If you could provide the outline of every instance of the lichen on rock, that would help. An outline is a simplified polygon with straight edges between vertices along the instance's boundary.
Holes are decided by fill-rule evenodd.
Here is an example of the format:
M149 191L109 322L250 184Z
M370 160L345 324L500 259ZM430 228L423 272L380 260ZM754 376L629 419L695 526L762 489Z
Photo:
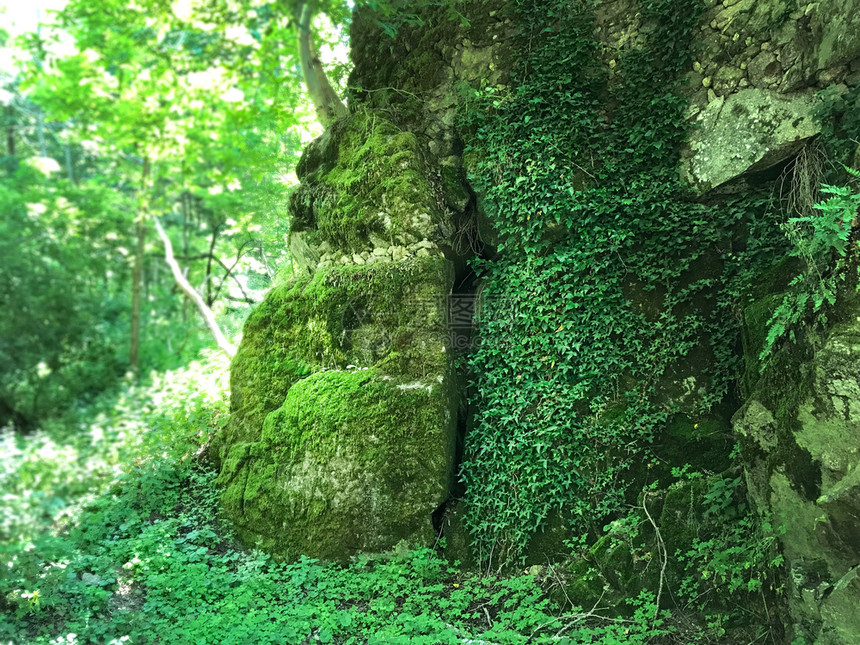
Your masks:
M746 173L764 170L785 160L797 152L806 141L820 132L820 128L813 119L815 100L811 93L784 95L768 90L749 88L711 102L699 115L688 144L682 155L681 172L684 179L701 194Z

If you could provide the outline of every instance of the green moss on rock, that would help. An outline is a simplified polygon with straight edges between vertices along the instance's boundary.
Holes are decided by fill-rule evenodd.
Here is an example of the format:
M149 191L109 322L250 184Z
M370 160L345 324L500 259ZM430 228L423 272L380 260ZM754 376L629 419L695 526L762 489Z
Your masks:
M415 135L396 126L378 111L362 110L336 124L308 148L299 167L303 182L291 199L292 228L294 232L317 230L320 238L335 248L351 252L371 248L370 235L389 241L391 245L406 244L433 237L444 222Z
M355 553L388 549L401 540L428 545L432 540L431 514L447 498L452 478L458 396L453 384L444 306L454 278L450 263L439 256L429 256L393 264L331 268L273 289L250 317L232 369L233 411L230 423L213 446L221 471L222 505L244 541L288 558L303 555L341 560Z
M259 443L233 448L228 459L248 453L245 463L246 477L236 477L225 487L224 502L235 500L228 508L243 539L290 559L302 554L338 561L358 552L374 552L393 548L400 540L427 545L434 538L430 515L447 496L452 475L454 431L446 382L402 382L373 369L319 371L291 387L283 406L267 415Z
M231 368L231 419L226 429L213 440L212 454L216 461L223 457L226 446L258 438L265 416L282 405L290 386L315 371L349 365L368 366L378 364L386 373L413 378L445 373L449 357L443 352L424 351L429 347L443 347L446 341L444 301L453 281L453 270L447 261L439 257L424 257L395 264L337 267L319 271L312 277L302 277L272 289L246 322L242 341Z
M855 537L860 533L860 504L858 500L860 460L860 369L860 306L856 293L845 291L828 317L835 322L823 337L811 328L780 348L764 368L747 403L735 417L735 430L743 438L746 473L751 498L759 508L771 513L786 530L780 539L788 568L786 596L792 624L792 638L800 636L817 645L846 645L854 642L857 631L856 612L845 610L860 603L856 573L859 555Z

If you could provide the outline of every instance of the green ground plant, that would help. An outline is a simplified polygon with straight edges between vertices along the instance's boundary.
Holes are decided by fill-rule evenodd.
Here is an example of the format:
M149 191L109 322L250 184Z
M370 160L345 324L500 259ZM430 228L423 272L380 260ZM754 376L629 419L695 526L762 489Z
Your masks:
M653 598L645 595L633 602L630 618L619 620L551 601L548 586L531 574L497 578L464 571L431 548L358 558L346 567L303 558L286 564L258 551L242 551L219 514L215 472L200 458L204 444L225 419L227 364L218 354L142 385L124 387L80 414L68 428L56 425L25 441L7 432L0 472L5 491L0 542L0 642L29 645L155 643L187 644L306 643L438 644L443 643L645 643L666 630L653 617Z
M673 554L683 571L677 590L678 597L685 607L693 608L704 616L710 635L725 638L727 631L740 622L748 621L752 617L759 630L757 636L762 637L768 633L772 620L768 614L780 589L780 570L783 560L777 541L785 529L781 526L774 526L769 519L759 517L747 502L742 477L742 467L738 462L732 470L708 480L701 502L701 520L689 545ZM693 472L681 475L685 479L694 479L701 474Z

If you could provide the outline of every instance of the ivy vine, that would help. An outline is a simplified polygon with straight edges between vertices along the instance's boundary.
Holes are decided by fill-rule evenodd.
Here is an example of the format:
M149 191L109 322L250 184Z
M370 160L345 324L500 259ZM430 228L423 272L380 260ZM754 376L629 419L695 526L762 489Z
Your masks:
M521 30L515 68L508 90L482 92L461 115L467 155L479 160L470 179L484 198L487 214L501 240L496 258L476 261L483 294L479 344L469 358L475 416L466 440L462 477L466 485L466 521L484 558L493 552L495 560L521 557L532 535L560 517L572 536L592 536L634 496L648 476L645 465L653 458L650 445L680 408L665 387L686 360L706 363L695 412L703 415L729 397L742 368L737 310L754 277L784 254L786 244L769 206L770 189L749 187L742 195L709 205L697 200L678 177L679 152L688 130L679 77L692 64L693 36L703 5L702 0L655 0L643 4L639 34L642 46L610 52L596 31L594 3L587 0L518 0L513 7Z

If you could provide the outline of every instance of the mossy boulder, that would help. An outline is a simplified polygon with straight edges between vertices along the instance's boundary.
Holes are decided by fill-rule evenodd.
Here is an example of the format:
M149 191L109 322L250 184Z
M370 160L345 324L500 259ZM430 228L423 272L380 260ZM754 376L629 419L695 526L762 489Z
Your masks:
M385 550L403 539L413 544L430 544L433 537L431 515L449 495L453 474L458 397L452 370L445 306L454 272L445 258L430 256L385 265L332 267L274 288L250 317L231 372L232 416L227 428L214 440L212 454L221 470L222 505L244 541L288 558L303 555L340 560L359 552Z
M410 120L378 91L350 101L351 114L335 122L305 150L296 172L301 184L290 198L290 249L304 274L274 288L250 317L231 371L231 421L213 442L212 450L223 489L222 506L243 540L287 559L303 554L338 561L360 552L388 550L403 540L413 545L430 545L435 536L432 526L434 513L448 498L452 489L459 399L446 314L455 272L451 240L455 230L451 208L462 210L470 200L455 157L447 165L431 151L428 116ZM351 32L365 55L378 45L387 51L390 43L378 20L364 20L359 10ZM409 59L422 67L422 83L432 67L434 82L450 93L451 73L435 54ZM389 55L381 71L404 70L403 60L392 66ZM438 34L427 36L427 55L438 42ZM354 91L371 88L363 83L350 83ZM381 84L389 89L402 86L390 79ZM396 98L414 94L394 91ZM356 70L375 68L358 63Z
M259 436L265 416L282 405L291 386L312 372L355 365L361 367L378 366L390 375L414 379L432 378L448 373L450 357L444 351L447 340L445 300L453 281L453 271L449 262L437 255L378 265L331 267L277 286L270 291L246 322L242 341L231 367L231 419L226 429L214 439L212 453L216 460L222 455L226 445L253 440Z
M786 528L781 541L789 573L787 577L787 602L795 636L817 645L845 645L856 642L859 631L856 608L860 603L860 584L857 579L860 550L856 536L860 535L860 352L860 306L856 294L846 294L838 303L830 318L838 321L823 336L809 332L781 348L764 368L749 400L735 418L735 430L743 440L750 499L764 512L773 514L776 524Z
M258 442L230 446L225 462L234 466L222 473L224 511L235 521L240 538L287 559L302 555L339 560L360 552L377 552L390 549L402 540L412 544L430 544L434 536L431 514L447 497L453 473L453 427L446 380L408 381L387 376L379 368L319 371L291 387L282 406L267 416Z
M441 240L447 230L446 215L439 206L438 190L431 185L417 138L413 133L401 129L383 116L380 111L363 109L335 124L307 148L296 171L302 183L291 198L292 235L312 233L316 244L326 243L332 248L348 254L374 249L374 240L390 246L412 244L424 239ZM311 270L314 263L306 262Z

